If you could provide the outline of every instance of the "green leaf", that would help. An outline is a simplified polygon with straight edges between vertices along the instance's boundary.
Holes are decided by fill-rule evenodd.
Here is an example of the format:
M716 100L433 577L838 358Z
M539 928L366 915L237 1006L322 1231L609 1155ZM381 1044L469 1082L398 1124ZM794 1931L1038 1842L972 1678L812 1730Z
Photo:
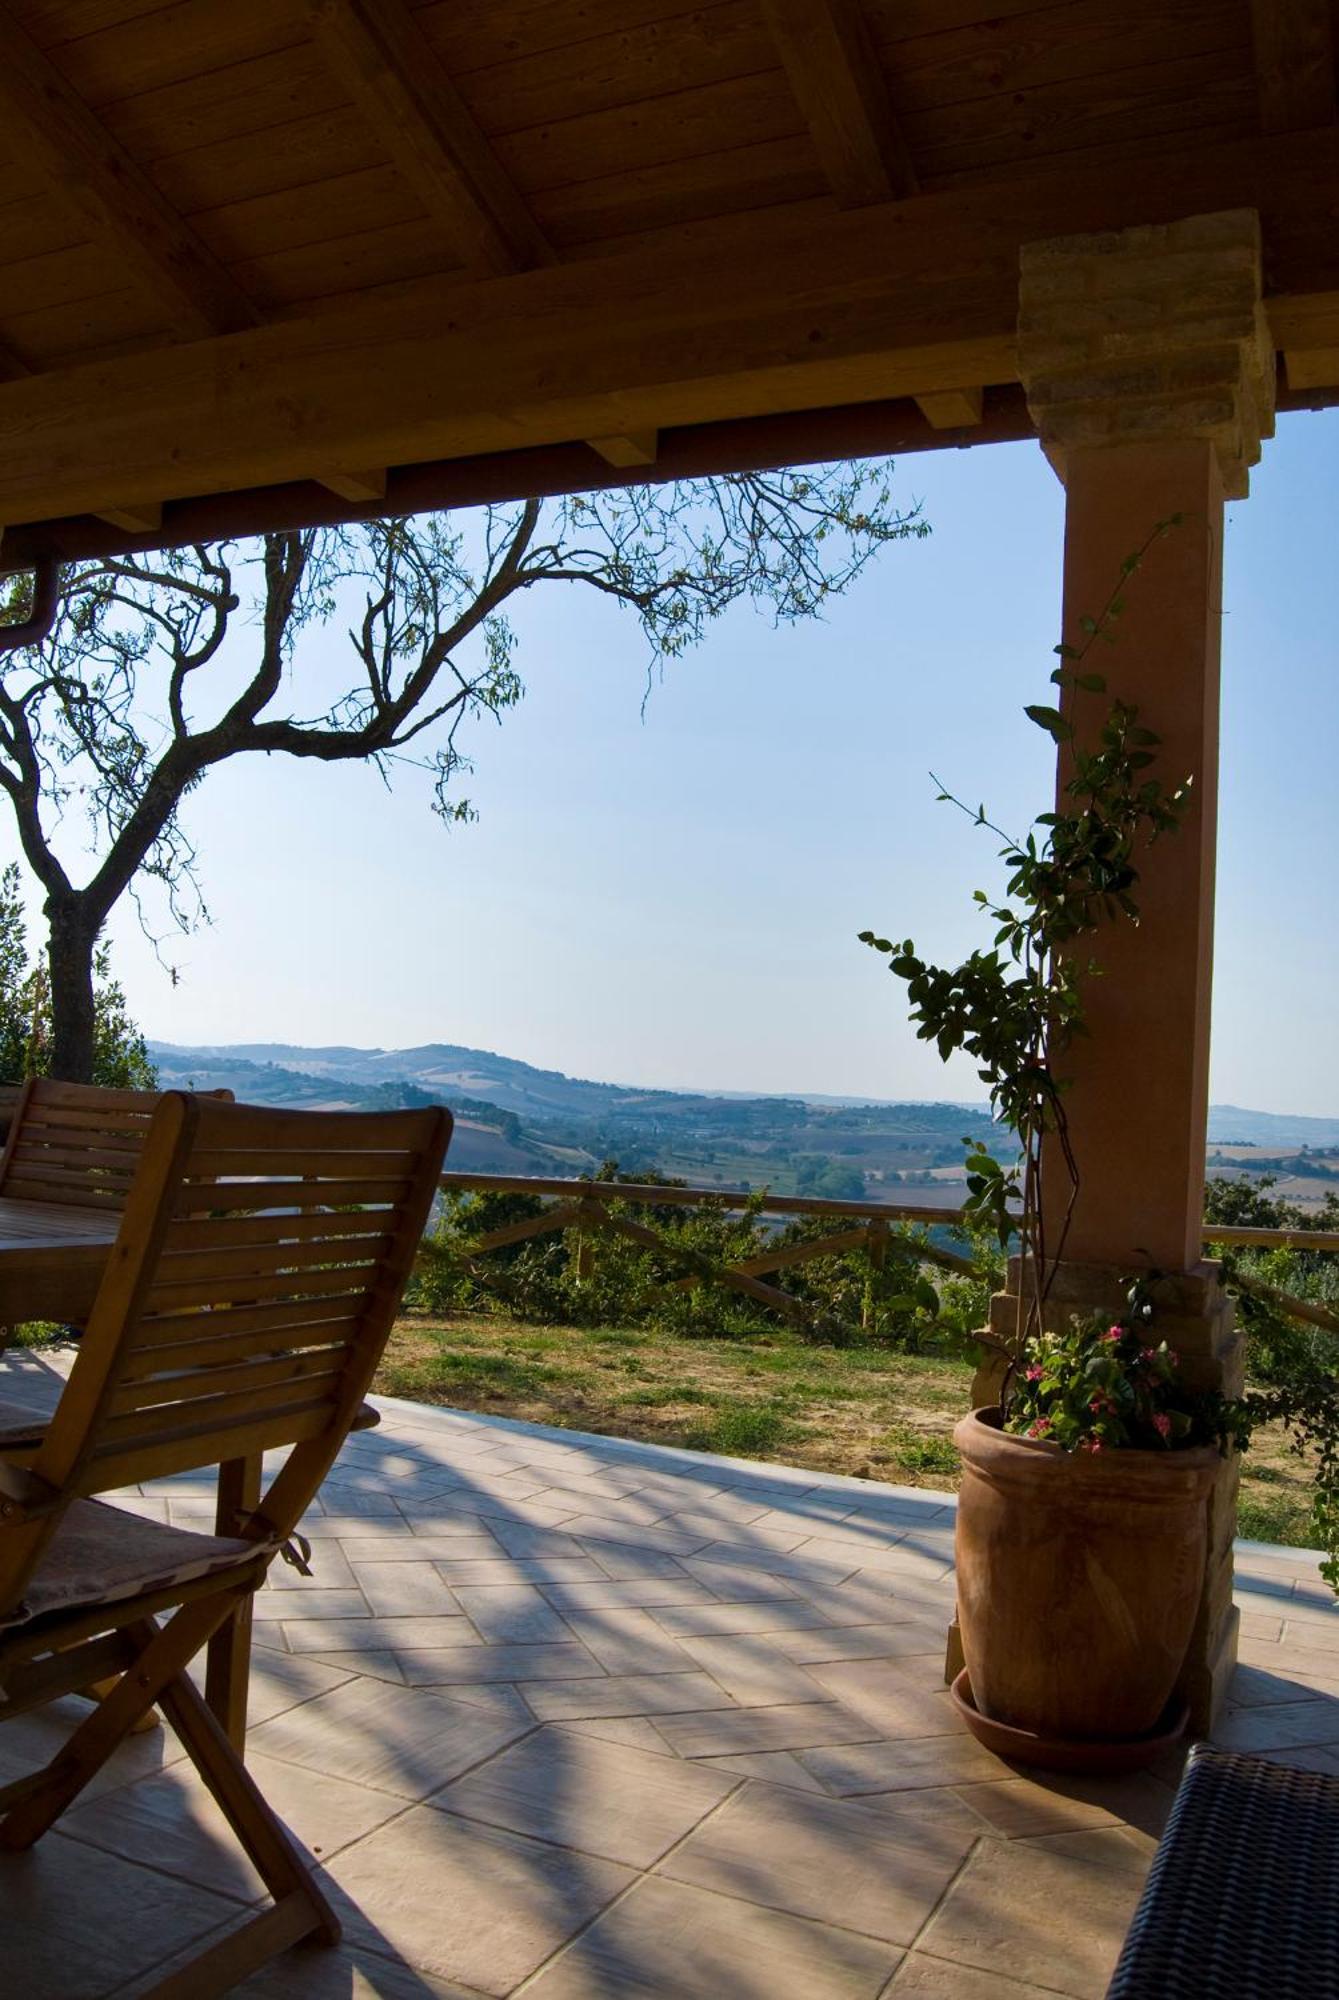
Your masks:
M1035 724L1046 731L1058 743L1063 743L1072 739L1073 729L1057 709L1041 704L1031 704L1026 707L1024 712Z

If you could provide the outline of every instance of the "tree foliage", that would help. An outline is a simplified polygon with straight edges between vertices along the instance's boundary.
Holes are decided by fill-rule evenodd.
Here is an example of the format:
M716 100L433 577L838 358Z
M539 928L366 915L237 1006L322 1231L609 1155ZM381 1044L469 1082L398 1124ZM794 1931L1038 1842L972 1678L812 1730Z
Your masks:
M449 821L472 816L462 789L470 725L503 717L524 692L511 613L528 592L558 583L594 591L631 612L656 664L676 659L732 604L748 599L784 622L813 616L854 581L883 545L928 532L916 513L894 508L886 463L743 475L488 507L470 512L269 535L258 543L199 545L160 554L70 563L61 574L57 618L46 640L0 659L0 786L10 802L25 863L44 893L55 1016L54 1061L61 1074L88 1074L93 1036L92 959L103 925L122 896L156 884L173 922L187 926L203 913L186 805L211 771L236 755L276 753L327 762L368 759L386 775L407 761L431 771L437 810ZM338 617L347 617L350 667L331 676L329 654L308 641ZM21 619L36 586L17 578L0 608ZM80 879L74 855L80 834L95 857Z
M49 976L45 964L30 960L18 865L11 863L0 874L0 1083L10 1084L51 1073L52 1019ZM92 1082L108 1088L153 1089L158 1075L148 1056L143 1035L130 1018L122 988L111 974L109 950L100 946L94 957L94 1053Z

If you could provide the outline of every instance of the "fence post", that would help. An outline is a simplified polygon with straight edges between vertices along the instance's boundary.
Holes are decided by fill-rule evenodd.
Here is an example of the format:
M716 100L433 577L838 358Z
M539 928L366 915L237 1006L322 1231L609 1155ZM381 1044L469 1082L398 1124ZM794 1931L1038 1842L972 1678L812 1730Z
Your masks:
M888 1224L881 1220L873 1220L868 1224L866 1232L866 1252L870 1270L870 1277L866 1284L862 1315L862 1330L868 1332L874 1327L876 1315L876 1303L874 1297L874 1279L885 1267L889 1235Z

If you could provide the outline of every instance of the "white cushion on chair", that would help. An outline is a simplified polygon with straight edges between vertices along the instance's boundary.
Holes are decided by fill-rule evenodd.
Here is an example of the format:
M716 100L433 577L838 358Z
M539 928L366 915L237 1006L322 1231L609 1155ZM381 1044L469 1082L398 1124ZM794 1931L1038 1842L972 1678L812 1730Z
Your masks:
M0 1630L15 1628L47 1614L120 1601L192 1581L215 1572L239 1566L265 1551L266 1545L241 1539L206 1535L154 1521L101 1501L75 1500L67 1509L19 1605L0 1612Z

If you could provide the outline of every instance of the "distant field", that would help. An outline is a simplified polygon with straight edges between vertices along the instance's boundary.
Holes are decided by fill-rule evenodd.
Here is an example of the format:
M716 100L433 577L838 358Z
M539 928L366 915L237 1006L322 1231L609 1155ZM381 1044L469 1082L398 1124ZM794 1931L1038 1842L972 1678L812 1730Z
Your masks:
M958 1463L950 1431L970 1402L970 1363L896 1353L882 1347L823 1348L802 1341L785 1329L756 1340L690 1340L646 1329L549 1327L484 1316L441 1318L406 1314L396 1327L376 1384L383 1393L594 1432L941 1489L956 1487ZM1261 1433L1244 1463L1239 1528L1249 1538L1305 1546L1310 1543L1310 1468L1291 1453L1282 1434Z

